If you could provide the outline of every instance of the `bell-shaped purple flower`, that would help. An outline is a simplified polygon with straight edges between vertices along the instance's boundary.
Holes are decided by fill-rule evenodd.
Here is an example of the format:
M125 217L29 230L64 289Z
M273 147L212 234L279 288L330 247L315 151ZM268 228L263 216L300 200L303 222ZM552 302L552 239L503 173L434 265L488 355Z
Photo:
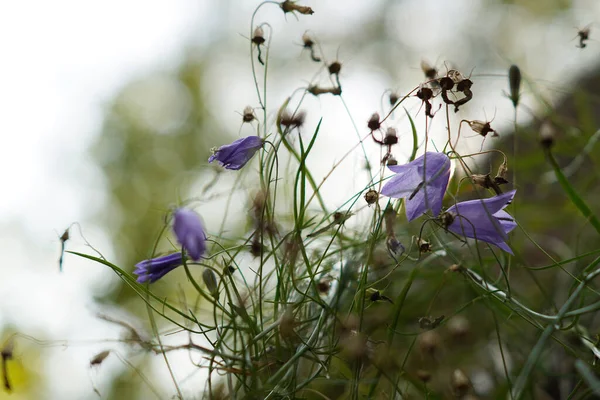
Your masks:
M214 153L209 158L209 164L216 160L226 169L234 170L238 170L244 166L264 144L264 142L259 136L249 136L244 138L239 139L228 145L224 145L213 151Z
M505 243L508 238L508 233L514 229L517 225L514 220L508 213L502 210L513 200L516 190L513 190L491 198L466 201L458 203L450 208L440 216L442 223L447 230L459 235L485 242L492 244L513 255L512 249Z
M178 241L189 256L195 261L199 260L206 250L206 237L202 223L198 214L190 209L180 208L174 212L174 219L173 230Z
M444 153L432 152L426 152L424 155L405 165L392 165L387 167L396 174L382 187L381 194L394 198L405 198L406 215L409 222L413 220L429 210L436 216L441 212L442 202L448 184L450 173L450 160Z
M137 282L139 283L154 282L161 278L169 272L183 264L182 253L176 253L158 257L151 259L142 261L135 265L134 274L138 275Z

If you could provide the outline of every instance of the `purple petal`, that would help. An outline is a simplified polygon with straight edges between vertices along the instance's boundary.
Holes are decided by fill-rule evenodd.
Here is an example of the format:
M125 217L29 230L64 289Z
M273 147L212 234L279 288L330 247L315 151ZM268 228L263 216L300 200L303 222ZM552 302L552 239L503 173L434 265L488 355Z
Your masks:
M467 201L459 203L451 207L447 212L454 216L454 221L446 228L450 231L463 236L496 245L503 250L513 254L512 251L505 242L508 238L508 233L517 226L512 217L502 209L506 207L514 197L516 191L515 190L496 196L492 198Z
M206 236L200 219L197 213L191 210L183 208L180 208L175 211L173 229L178 241L194 261L199 260L205 251L206 249Z
M183 262L181 253L174 253L169 255L157 257L152 259L142 261L135 265L134 274L138 275L137 282L142 283L148 282L153 283L174 269L180 266Z
M450 160L444 153L428 152L422 156L407 164L400 166L390 166L389 169L397 173L382 187L381 194L386 196L396 198L406 198L405 202L407 219L410 221L420 216L428 210L431 210L434 215L438 215L442 207L442 202L448 182L450 173ZM427 185L423 184L427 181Z
M219 161L220 164L227 169L238 170L244 166L264 144L264 142L259 136L251 136L239 139L228 145L221 146L214 154L209 157L209 164L215 160Z

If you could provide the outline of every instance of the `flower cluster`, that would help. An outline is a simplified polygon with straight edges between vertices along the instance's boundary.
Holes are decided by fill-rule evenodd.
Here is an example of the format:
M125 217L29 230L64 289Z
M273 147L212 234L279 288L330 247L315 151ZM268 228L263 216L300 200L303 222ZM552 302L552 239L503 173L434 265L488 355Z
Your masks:
M442 208L442 203L450 176L450 160L445 153L427 152L422 156L404 165L393 165L387 167L396 174L382 187L381 194L393 198L403 198L405 202L406 216L409 222L429 211L435 216L439 216L442 225L446 230L462 236L475 239L495 245L508 253L513 254L506 242L508 238L507 234L515 228L516 224L510 215L503 210L512 200L515 194L515 190L487 199L466 201L454 205L440 215Z
M178 242L182 247L183 251L142 261L136 265L134 272L138 277L137 282L142 283L148 282L152 283L161 278L169 272L183 264L184 260L189 258L195 261L199 260L206 251L206 235L199 216L194 211L184 208L180 208L174 211L174 219L173 230Z
M198 214L189 209L179 208L174 213L173 230L178 242L182 247L183 251L142 261L136 264L134 272L138 277L137 282L141 283L154 282L161 278L169 272L183 264L185 259L189 258L194 261L198 261L206 251L206 236L204 228ZM214 150L208 161L211 163L216 160L226 169L239 170L253 157L256 152L264 146L264 140L257 136L249 136L238 140Z

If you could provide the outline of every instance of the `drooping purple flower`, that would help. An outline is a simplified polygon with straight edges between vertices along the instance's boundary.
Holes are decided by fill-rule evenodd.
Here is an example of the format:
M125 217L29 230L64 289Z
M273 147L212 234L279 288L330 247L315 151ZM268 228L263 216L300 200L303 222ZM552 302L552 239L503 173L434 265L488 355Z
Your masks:
M224 145L213 151L213 155L210 156L208 161L211 163L216 160L226 169L234 170L238 170L244 166L264 144L264 142L259 136L249 136L244 138L239 139L228 145Z
M492 244L513 255L513 253L506 243L508 237L508 233L514 229L517 225L514 220L508 213L502 210L513 200L516 190L513 190L491 198L466 201L458 203L450 208L440 216L442 223L447 230L459 235L485 242Z
M450 160L444 153L428 152L413 161L404 165L392 165L387 167L396 174L382 187L381 194L394 198L405 198L406 215L409 222L413 220L429 210L436 216L440 213L442 206L442 201L447 187L450 174Z
M158 257L151 259L142 261L135 265L134 274L138 275L137 282L139 283L154 282L161 278L169 272L183 264L182 254L180 252Z
M180 243L188 255L195 261L199 260L205 251L206 249L206 237L202 223L198 214L190 209L180 208L174 211L174 219L173 230L179 243Z

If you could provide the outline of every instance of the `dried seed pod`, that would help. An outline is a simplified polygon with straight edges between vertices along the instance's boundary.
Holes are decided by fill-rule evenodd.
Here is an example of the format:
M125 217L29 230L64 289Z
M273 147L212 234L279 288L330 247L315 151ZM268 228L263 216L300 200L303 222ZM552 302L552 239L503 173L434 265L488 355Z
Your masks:
M217 298L219 294L218 291L218 281L216 275L211 269L207 268L205 268L202 274L202 278L204 283L209 291L213 297Z
M331 75L336 75L340 73L342 65L340 62L336 61L335 61L328 65L328 70Z
M440 350L442 341L440 336L437 332L432 330L429 330L419 335L418 340L418 345L420 350L423 355L434 356Z
M429 382L432 376L430 372L426 370L420 369L416 371L417 378L424 383L425 383Z
M310 93L315 96L318 96L322 94L332 94L338 96L342 95L342 91L341 87L330 87L326 88L320 87L316 85L312 85L306 90Z
M432 80L436 78L438 73L437 69L431 66L427 61L423 60L422 60L420 65L422 70L424 74L427 79Z
M588 26L578 31L577 35L579 38L579 43L580 44L575 47L583 48L582 49L586 47L588 45L584 42L588 40L589 40L590 31L590 27Z
M499 188L499 184L494 180L492 180L489 174L484 175L474 174L470 176L474 184L478 185L486 189L492 189L497 195L502 193L501 189Z
M463 340L469 335L470 331L470 324L469 320L465 317L461 315L456 315L449 320L446 326L450 334L454 340Z
M509 78L510 98L515 108L517 107L520 99L520 95L521 75L520 69L516 65L512 65L509 69Z
M424 101L428 101L429 100L433 97L433 93L432 89L425 87L421 87L417 92L416 96L420 99Z
M93 357L90 361L90 367L97 366L98 366L109 356L110 352L110 350L106 350L99 353Z
M459 369L455 369L452 374L451 379L451 383L452 389L455 395L459 397L466 395L469 390L471 386L470 380L467 376L463 371Z
M321 295L328 295L329 291L331 288L331 284L332 278L327 276L328 277L325 277L321 278L317 284L317 288L318 290Z
M306 15L311 15L315 12L310 7L304 6L299 5L295 2L288 0L286 0L279 4L284 13L294 12L295 11L301 14Z
M59 271L63 272L62 271L62 269L63 263L65 250L66 246L66 242L70 239L69 228L67 228L61 236L60 238L61 246L61 250L59 260Z
M284 340L291 340L296 338L296 334L295 329L298 324L294 316L292 307L288 307L285 311L280 318L279 323L279 332L281 336Z
M246 106L243 111L242 117L244 123L248 123L251 122L256 119L255 117L253 108L250 106Z
M302 39L304 48L312 49L312 47L316 44L308 34L306 31L302 36Z
M304 124L306 116L306 112L301 110L291 116L287 110L283 112L280 118L280 125L291 129L296 128L300 128Z
M380 117L381 116L377 113L373 113L369 120L368 121L368 128L372 130L370 131L374 131L377 130L381 128Z
M259 46L265 43L264 32L264 31L261 26L257 26L254 31L253 34L251 41L258 46Z
M388 158L386 160L386 166L393 166L398 165L398 162L393 155L390 154Z
M377 202L379 197L379 193L375 190L371 189L365 193L364 198L367 203L369 206Z
M439 81L440 88L444 91L452 90L455 84L455 82L449 77L448 76L441 78Z
M315 43L309 35L305 32L302 37L303 45L304 48L309 49L311 58L314 62L320 62L321 58L316 55L314 45L315 47Z
M367 289L366 294L370 301L373 302L386 301L390 303L391 304L393 304L393 300L388 297L384 295L382 295L380 291L375 289Z
M468 121L470 120L465 120L469 125L472 130L477 133L484 137L485 137L490 133L492 133L492 137L497 137L499 136L497 132L495 130L491 128L491 122L493 121L487 122L476 120Z
M506 179L508 170L507 163L505 159L502 164L500 166L497 173L496 177L494 178L494 182L498 185L500 185L508 183L508 180Z
M445 316L441 314L441 316L436 318L430 317L422 317L418 320L420 328L425 330L430 330L434 329L439 326L440 323L444 320Z
M541 123L539 130L539 139L540 143L544 149L550 149L554 144L556 134L556 130L554 126L550 120L546 119Z
M420 253L427 253L432 251L432 248L431 243L421 238L416 238L416 242L419 248Z
M386 132L386 134L383 141L384 144L390 146L398 143L398 138L397 133L395 129L391 127L389 127Z
M393 92L391 92L389 96L389 100L390 106L394 106L398 101L399 100L399 96L397 93Z
M10 393L12 391L12 387L9 379L7 361L13 359L14 345L14 341L12 337L6 341L0 353L3 379L3 384L6 391Z

